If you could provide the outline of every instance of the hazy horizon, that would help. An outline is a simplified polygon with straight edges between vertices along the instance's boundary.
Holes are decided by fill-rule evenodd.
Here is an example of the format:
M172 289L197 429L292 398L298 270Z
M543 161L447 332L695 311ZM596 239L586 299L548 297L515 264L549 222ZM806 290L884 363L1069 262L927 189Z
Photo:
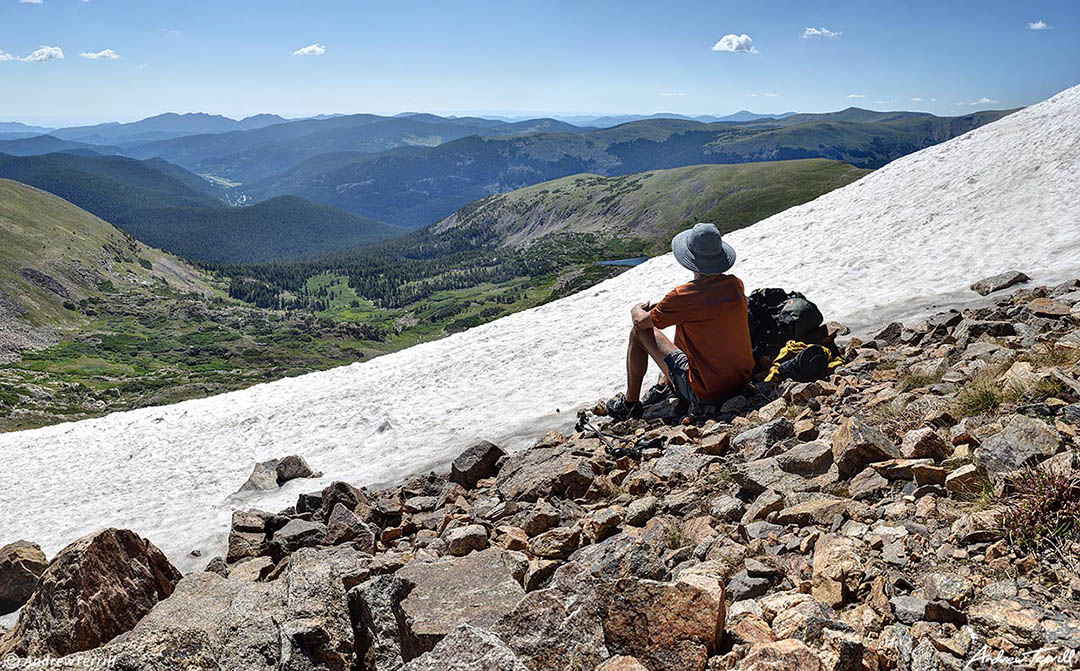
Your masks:
M918 0L900 5L868 5L852 0L817 6L783 0L765 12L747 3L690 1L671 6L635 0L619 3L515 3L498 7L476 0L448 3L422 2L406 6L328 0L313 4L278 0L219 2L154 3L119 0L0 0L0 84L5 90L1 119L54 127L140 119L166 111L198 110L238 118L266 112L292 118L334 112L390 115L405 110L439 114L525 117L668 113L723 116L745 108L760 113L839 110L852 105L875 110L910 110L950 117L977 110L1017 108L1037 102L1078 82L1080 4L1070 0L1037 0L1021 5L1005 0L987 0L974 11L966 4Z

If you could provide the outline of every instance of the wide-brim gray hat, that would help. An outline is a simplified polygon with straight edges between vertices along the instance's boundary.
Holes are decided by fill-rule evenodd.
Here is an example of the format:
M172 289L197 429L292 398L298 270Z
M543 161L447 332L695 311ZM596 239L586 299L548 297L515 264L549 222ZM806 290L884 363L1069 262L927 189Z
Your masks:
M717 274L725 272L732 267L736 259L735 250L723 240L716 226L710 223L698 223L691 229L678 233L672 240L671 247L676 260L688 270L705 274Z

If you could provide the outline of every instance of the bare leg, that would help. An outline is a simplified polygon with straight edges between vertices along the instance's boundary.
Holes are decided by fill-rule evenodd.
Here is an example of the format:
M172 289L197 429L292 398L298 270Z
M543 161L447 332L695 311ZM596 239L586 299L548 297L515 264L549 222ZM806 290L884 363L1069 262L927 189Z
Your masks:
M627 389L625 398L628 403L637 402L640 398L641 386L648 367L648 361L651 357L662 372L663 379L667 378L664 358L677 347L659 330L655 328L644 331L632 328L629 341L626 361L627 375Z

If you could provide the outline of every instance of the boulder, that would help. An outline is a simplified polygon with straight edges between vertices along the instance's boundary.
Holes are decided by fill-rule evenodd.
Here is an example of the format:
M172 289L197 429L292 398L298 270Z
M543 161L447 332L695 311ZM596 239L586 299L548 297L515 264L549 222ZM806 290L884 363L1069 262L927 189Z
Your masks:
M277 483L280 485L295 479L308 478L317 478L322 476L321 472L314 471L302 457L295 455L290 455L281 459L276 466Z
M612 582L604 582L598 588L604 610L603 623L607 646L612 653L633 656L649 668L657 671L671 668L702 669L709 653L715 652L723 635L725 612L723 587L715 580L701 575L692 575L669 583L631 578Z
M234 563L243 559L256 557L266 554L269 546L267 524L272 515L258 510L233 511L226 558L227 563Z
M647 667L643 665L636 658L623 655L618 655L610 658L596 668L596 671L648 671Z
M711 463L717 461L716 457L698 453L695 447L688 445L669 445L664 451L663 455L648 468L656 476L667 479L674 478L685 480L692 480L697 477L699 473Z
M725 522L736 522L740 520L746 508L745 504L737 498L727 495L720 495L710 500L709 505L709 514L718 520Z
M936 461L940 461L948 457L952 450L951 445L932 428L924 427L906 432L901 448L901 453L904 458L914 459L925 458L931 458Z
M780 492L787 493L805 490L811 481L798 475L784 471L779 464L776 457L769 457L735 465L732 469L731 474L732 480L748 493L755 496L769 489L774 489Z
M642 526L652 518L656 513L658 508L659 502L657 498L652 496L645 496L631 502L627 508L625 523L629 525L636 526Z
M327 545L337 545L348 542L352 543L356 548L368 554L374 554L376 542L376 529L365 523L351 510L341 503L337 503L329 517L323 543Z
M529 548L531 553L536 556L547 559L564 559L579 547L580 539L580 530L576 527L557 527L532 539Z
M670 576L661 556L661 550L654 545L625 533L621 533L595 544L585 546L574 552L568 559L582 575L611 581L631 577L664 580Z
M970 288L980 295L985 296L989 294L1031 280L1028 276L1022 272L1013 270L1005 272L982 279L973 283Z
M624 511L618 506L611 506L591 512L584 520L583 529L586 536L593 542L601 540L615 532L623 520Z
M536 536L558 525L560 520L559 511L545 500L538 500L526 516L521 526L528 536Z
M312 519L317 521L328 522L333 510L340 504L366 522L379 524L376 512L367 496L360 490L347 483L338 481L326 487L318 498L318 508L312 511ZM300 502L298 500L297 511L302 512ZM309 495L301 495L302 500Z
M445 539L448 553L454 556L464 556L476 550L482 550L488 547L488 531L483 525L472 524L453 529L446 534Z
M980 490L984 481L983 476L974 464L966 464L954 470L945 477L945 486L947 490L959 494L974 493Z
M833 457L831 444L823 440L803 443L777 456L776 459L781 469L788 472L807 477L820 474L826 471L832 463Z
M847 477L856 473L869 463L901 457L900 452L888 437L880 430L857 417L846 418L834 434L832 442L833 461L837 465L841 477Z
M321 477L321 473L314 472L303 458L295 455L291 455L280 459L274 459L257 463L247 481L241 486L239 492L248 491L271 490L276 489L290 480L301 478Z
M842 516L849 510L850 502L839 498L817 498L787 507L778 512L775 519L775 523L783 525L790 524L801 526L806 526L814 524L824 526L832 523L833 519L838 516Z
M585 495L597 474L589 460L576 454L572 442L553 447L537 447L513 454L506 459L499 471L496 483L499 493L504 499L532 501L553 495L569 499L577 498Z
M758 427L744 431L736 436L731 444L732 448L740 453L748 460L760 459L768 455L769 450L779 441L789 437L793 434L793 426L789 419L780 417Z
M181 576L159 549L129 530L108 529L79 539L59 552L42 575L30 601L24 606L14 627L0 642L0 658L9 653L33 657L60 656L95 648L130 630L160 601L171 595Z
M531 670L556 669L563 671L592 671L611 655L606 645L601 608L596 591L592 584L572 571L559 571L550 587L528 593L513 609L489 629L510 647L518 658Z
M1002 430L983 441L981 445L975 452L975 464L993 479L1003 474L1028 466L1032 466L1039 462L1056 454L1061 447L1061 436L1056 429L1045 422L1023 415L1012 415L1003 420Z
M348 605L351 619L354 624L356 649L362 657L365 667L370 671L387 671L399 669L403 662L401 622L404 616L400 609L400 605L413 585L393 574L375 576L348 591Z
M773 632L778 639L794 638L815 646L820 643L826 629L843 630L849 628L838 619L836 612L826 604L815 599L809 599L800 601L776 614L771 623Z
M506 456L506 452L498 446L488 441L482 441L464 450L451 464L450 481L456 483L467 489L473 489L481 479L489 478L496 474L498 461Z
M741 523L745 525L750 523L767 517L767 516L780 510L784 507L784 499L783 495L776 491L771 489L767 489L758 495L755 499L746 509L741 518Z
M516 606L525 593L521 585L513 576L509 553L497 548L491 548L460 558L451 558L430 562L414 562L401 569L396 576L412 586L407 595L400 603L399 608L403 616L404 629L401 633L401 647L404 660L409 660L433 649L437 643L461 624L468 624L483 628L489 627Z
M285 526L273 533L272 541L290 553L302 547L311 547L322 543L327 534L327 526L321 523L295 518L289 520Z
M16 541L0 548L0 615L11 613L22 607L30 598L41 576L49 565L45 555L38 545L25 541Z
M738 671L823 671L821 660L806 644L796 639L787 639L774 642L759 643L751 648L749 653L736 667Z
M860 552L861 545L856 540L843 536L827 535L817 541L812 562L813 573L811 587L812 596L832 607L837 608L855 598L866 567L866 561Z
M874 469L868 466L852 478L848 486L848 493L852 498L857 500L878 498L881 493L888 489L889 485L888 481Z
M726 585L726 592L734 602L740 601L748 599L752 599L766 594L771 586L771 582L767 578L750 576L745 569L739 571L732 575Z
M281 579L265 583L240 582L206 572L190 575L179 582L172 596L159 602L130 633L101 648L70 657L71 668L108 668L120 671L174 671L178 669L244 669L248 671L276 671L280 669L349 671L354 661L354 640L345 591L331 566L317 557L317 551L305 549L293 554Z
M516 656L512 650L496 635L483 629L465 624L456 628L439 642L432 650L418 657L401 667L401 671L531 671Z

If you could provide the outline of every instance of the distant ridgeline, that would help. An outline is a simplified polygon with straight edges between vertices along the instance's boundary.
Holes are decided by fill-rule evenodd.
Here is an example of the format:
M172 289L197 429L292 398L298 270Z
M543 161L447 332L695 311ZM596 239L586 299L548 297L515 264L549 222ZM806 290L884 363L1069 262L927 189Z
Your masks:
M517 122L472 118L444 118L426 114L386 117L365 114L291 121L273 117L245 120L246 125L219 118L191 115L158 118L144 122L54 131L52 136L0 140L0 153L89 152L124 155L141 159L162 158L196 174L210 176L231 187L233 201L264 200L283 195L297 196L373 220L416 229L442 219L468 203L482 197L580 173L614 176L700 164L730 164L813 158L839 160L861 168L875 169L898 157L951 138L1004 116L1008 111L986 111L958 117L942 117L916 112L880 112L851 108L840 112L705 123L691 119L649 118L603 128L580 127L547 118Z
M277 197L247 208L229 207L222 188L160 158L141 161L123 157L53 153L44 155L16 157L0 153L0 176L46 190L120 227L144 243L201 262L256 262L300 257L389 238L404 232L398 228L292 196Z

